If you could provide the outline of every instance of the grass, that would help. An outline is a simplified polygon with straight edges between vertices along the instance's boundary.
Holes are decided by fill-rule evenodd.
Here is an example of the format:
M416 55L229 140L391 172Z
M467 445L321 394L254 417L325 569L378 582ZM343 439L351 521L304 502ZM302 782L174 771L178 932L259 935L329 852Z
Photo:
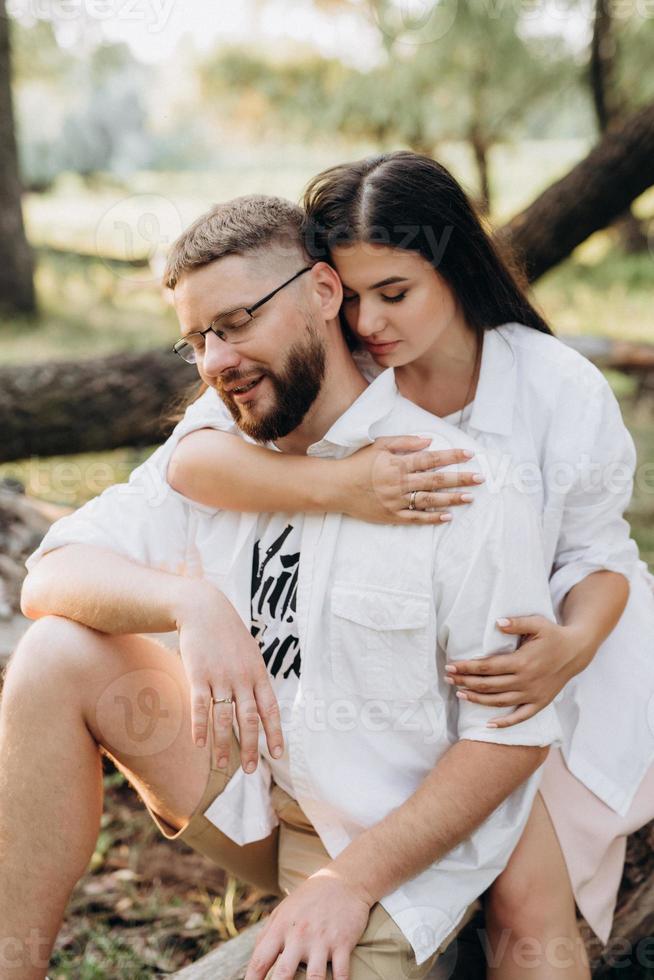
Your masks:
M97 259L83 261L76 257L47 253L39 257L36 274L39 316L16 319L0 318L0 350L3 364L16 364L55 359L70 359L169 346L179 337L179 329L174 312L167 304L156 279L149 269L116 269Z
M65 924L59 935L50 961L49 976L54 980L140 980L179 970L266 915L276 902L227 875L209 860L181 843L172 844L161 837L135 792L105 758L105 806L96 848L86 872L75 887L68 906Z

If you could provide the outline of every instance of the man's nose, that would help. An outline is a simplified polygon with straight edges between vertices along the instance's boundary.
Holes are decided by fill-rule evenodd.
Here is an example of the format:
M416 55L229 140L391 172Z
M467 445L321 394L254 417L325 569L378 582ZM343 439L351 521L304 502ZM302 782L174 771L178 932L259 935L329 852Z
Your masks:
M212 330L205 335L205 347L202 366L204 374L216 379L228 369L233 369L239 366L241 358L234 346L220 339Z

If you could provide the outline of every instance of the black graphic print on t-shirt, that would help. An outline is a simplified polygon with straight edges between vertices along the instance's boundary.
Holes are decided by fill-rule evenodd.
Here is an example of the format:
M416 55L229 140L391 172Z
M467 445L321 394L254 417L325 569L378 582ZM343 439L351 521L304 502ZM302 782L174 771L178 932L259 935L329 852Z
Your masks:
M266 665L273 678L288 679L291 673L300 678L301 658L296 622L296 608L299 562L299 530L286 521L278 522L274 515L254 545L251 590L251 633L257 639Z

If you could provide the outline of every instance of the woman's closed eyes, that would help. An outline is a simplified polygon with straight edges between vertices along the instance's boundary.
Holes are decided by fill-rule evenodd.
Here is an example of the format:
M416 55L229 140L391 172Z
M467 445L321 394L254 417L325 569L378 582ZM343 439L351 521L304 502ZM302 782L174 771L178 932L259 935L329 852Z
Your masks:
M399 303L406 297L408 290L394 296L388 296L384 294L380 294L380 298L385 302L390 303ZM357 301L359 297L357 294L347 295L344 294L343 299L343 303L351 303Z

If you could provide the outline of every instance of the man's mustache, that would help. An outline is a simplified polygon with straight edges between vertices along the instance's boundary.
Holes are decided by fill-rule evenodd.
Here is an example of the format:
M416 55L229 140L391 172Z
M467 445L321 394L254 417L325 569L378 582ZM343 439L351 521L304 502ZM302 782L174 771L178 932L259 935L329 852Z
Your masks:
M219 394L224 394L228 396L232 393L226 389L246 383L262 376L267 375L268 372L261 370L248 371L250 372L233 371L223 375L216 380L215 387Z

